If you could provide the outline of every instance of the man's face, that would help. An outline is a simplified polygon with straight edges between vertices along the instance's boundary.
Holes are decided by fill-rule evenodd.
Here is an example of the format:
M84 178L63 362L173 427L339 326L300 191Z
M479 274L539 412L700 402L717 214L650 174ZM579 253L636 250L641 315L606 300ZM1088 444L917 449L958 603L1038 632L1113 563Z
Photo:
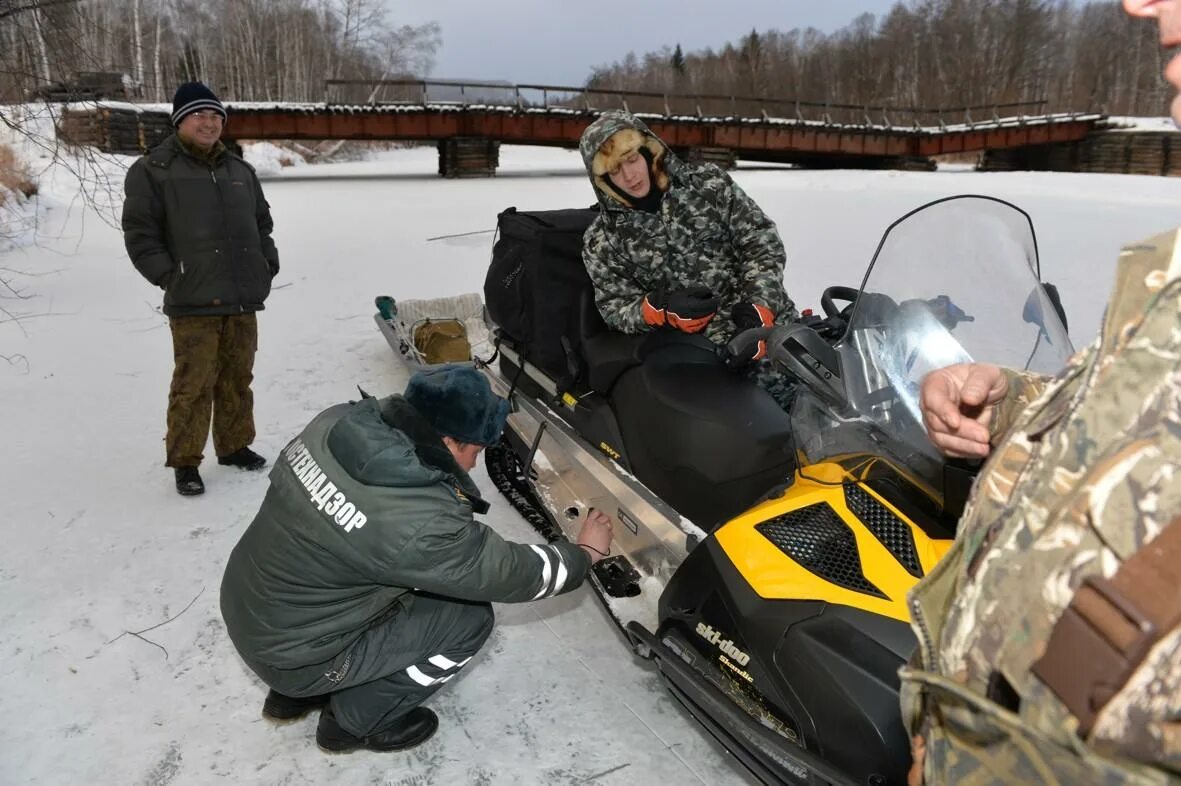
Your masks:
M621 163L614 169L608 172L611 181L629 195L633 197L641 198L648 194L651 186L650 177L647 161L638 151L634 151L622 159Z
M480 454L485 447L481 445L465 443L452 440L448 444L448 440L444 440L460 468L467 472L471 472L475 465Z
M220 137L223 126L223 120L220 113L210 110L202 110L188 114L182 119L177 129L177 133L184 142L204 150L210 150Z
M1165 48L1181 44L1181 0L1123 0L1123 5L1126 12L1132 16L1156 18L1159 26L1161 43ZM1181 55L1175 55L1167 65L1164 71L1165 80L1181 91ZM1181 126L1181 95L1177 95L1171 105L1171 114L1175 123Z

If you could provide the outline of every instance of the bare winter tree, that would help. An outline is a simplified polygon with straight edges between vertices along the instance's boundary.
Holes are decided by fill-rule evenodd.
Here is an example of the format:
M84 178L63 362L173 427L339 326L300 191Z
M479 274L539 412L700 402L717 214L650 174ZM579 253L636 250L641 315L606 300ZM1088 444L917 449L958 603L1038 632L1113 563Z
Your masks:
M36 212L26 200L37 192L37 177L53 168L56 177L76 177L80 202L114 225L122 198L122 161L87 148L70 149L60 144L55 130L65 99L88 83L80 74L113 73L118 97L166 102L180 82L199 79L211 85L224 100L316 101L325 99L325 79L342 75L359 79L379 79L394 74L427 74L440 42L437 24L413 27L393 25L383 0L0 0L0 251L22 233L41 234ZM0 264L0 325L30 317L29 282L45 271L24 271ZM36 165L22 162L16 151L28 152ZM20 361L4 355L0 346L0 361Z

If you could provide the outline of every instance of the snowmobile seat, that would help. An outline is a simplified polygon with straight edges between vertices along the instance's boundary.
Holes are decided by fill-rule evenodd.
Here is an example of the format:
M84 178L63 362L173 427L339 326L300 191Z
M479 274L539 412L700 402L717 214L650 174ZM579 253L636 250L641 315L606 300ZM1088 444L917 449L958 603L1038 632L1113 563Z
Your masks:
M592 292L584 291L579 301L582 360L588 387L611 402L630 469L651 489L684 515L707 530L720 524L793 478L796 457L789 416L758 384L724 367L713 343L703 337L665 329L632 336L609 330L594 304Z
M606 325L593 302L593 294L584 291L580 304L580 312L582 355L581 362L586 369L585 378L590 388L601 395L609 396L612 388L621 375L629 369L642 364L647 356L671 344L696 346L705 356L715 353L714 345L702 337L665 329L639 334L626 334L611 330Z
M718 358L713 344L702 337L662 331L645 335L633 355L641 362L619 373L610 396L632 470L648 487L693 522L710 531L793 479L796 463L790 416L755 382L726 368Z
M593 288L583 290L578 304L581 339L582 360L585 371L585 380L591 390L607 397L616 381L623 372L641 362L637 355L637 347L643 336L623 334L609 329L594 303Z

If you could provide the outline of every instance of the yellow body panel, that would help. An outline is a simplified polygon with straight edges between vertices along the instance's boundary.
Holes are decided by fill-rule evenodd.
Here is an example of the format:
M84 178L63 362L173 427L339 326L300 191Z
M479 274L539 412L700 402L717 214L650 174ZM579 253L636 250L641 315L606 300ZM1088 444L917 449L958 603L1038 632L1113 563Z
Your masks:
M716 539L741 574L760 597L772 599L819 600L861 609L902 621L910 621L904 596L917 581L846 506L843 485L858 479L838 464L828 463L809 466L797 474L795 481L782 496L762 503L722 526L715 534ZM845 588L827 581L796 562L755 529L756 525L787 513L825 501L850 528L855 537L863 573L867 580L887 595L886 599ZM931 538L900 511L863 483L860 487L909 525L923 573L928 573L950 548L953 541Z

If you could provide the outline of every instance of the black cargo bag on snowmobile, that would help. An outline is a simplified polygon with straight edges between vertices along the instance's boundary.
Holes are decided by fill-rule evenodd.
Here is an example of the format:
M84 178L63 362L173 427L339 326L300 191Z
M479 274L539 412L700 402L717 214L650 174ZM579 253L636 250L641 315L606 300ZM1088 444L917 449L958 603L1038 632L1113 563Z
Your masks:
M578 354L581 342L579 306L584 293L593 289L582 261L583 234L598 214L597 208L520 212L511 206L498 215L497 237L484 287L484 298L488 315L525 359L562 382L568 383L578 376Z

